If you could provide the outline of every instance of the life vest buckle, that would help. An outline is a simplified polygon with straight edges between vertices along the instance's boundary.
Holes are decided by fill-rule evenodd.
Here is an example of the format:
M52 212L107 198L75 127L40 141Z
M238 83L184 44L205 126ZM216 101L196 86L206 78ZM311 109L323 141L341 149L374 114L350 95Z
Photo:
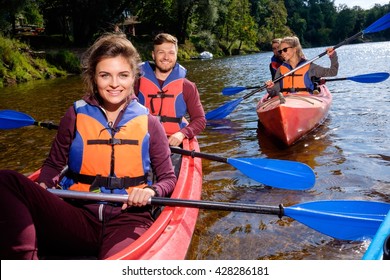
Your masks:
M114 138L110 138L108 142L110 146L111 145L117 145L122 143L121 139Z
M157 91L156 97L158 98L162 98L166 97L166 94L165 93L169 90L163 90L158 92Z
M104 177L106 176L96 175L91 185L91 190L98 189L98 188L103 186L104 187L111 190L116 189L123 189L124 187L124 178L120 178L112 176Z
M123 189L124 187L124 178L120 178L111 176L108 176L107 179L107 188L110 189Z

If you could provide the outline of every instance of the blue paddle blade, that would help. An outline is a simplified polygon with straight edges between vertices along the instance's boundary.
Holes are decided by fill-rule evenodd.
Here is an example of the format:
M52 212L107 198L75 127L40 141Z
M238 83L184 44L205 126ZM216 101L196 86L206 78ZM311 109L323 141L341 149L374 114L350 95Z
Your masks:
M243 99L242 96L241 98L234 100L230 101L219 107L207 113L206 112L205 118L206 116L206 120L212 120L223 119L233 111Z
M19 112L11 110L1 110L0 113L0 129L11 129L18 128L26 126L34 125L35 121L32 117L24 113Z
M273 187L294 190L306 190L312 188L315 184L315 175L312 169L308 165L294 161L271 159L247 158L242 158L236 159L228 158L227 162L252 179L265 185Z
M234 95L234 94L238 93L247 89L246 87L227 87L222 90L222 94L226 96Z
M347 240L362 240L373 237L390 209L390 203L363 201L339 200L341 201L323 201L303 203L290 207L284 209L284 214L298 221L315 230L324 234L338 239Z
M390 27L390 13L388 13L376 21L363 31L364 34L378 32L386 29Z
M347 78L349 80L362 83L376 83L381 82L389 78L390 74L386 72L379 72L377 73L367 74L359 75Z

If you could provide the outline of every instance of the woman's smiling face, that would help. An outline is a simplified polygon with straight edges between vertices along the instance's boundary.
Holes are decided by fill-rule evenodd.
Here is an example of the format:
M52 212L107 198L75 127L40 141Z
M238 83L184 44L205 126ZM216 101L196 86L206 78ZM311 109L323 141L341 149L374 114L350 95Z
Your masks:
M286 43L281 43L279 47L279 53L281 50L281 57L286 61L287 61L293 57L295 53L295 48L294 48L290 46Z
M126 59L122 56L116 56L118 57L106 58L102 59L96 66L95 76L97 88L100 95L104 102L104 106L112 108L118 107L124 104L133 91L134 79L134 75L130 65Z

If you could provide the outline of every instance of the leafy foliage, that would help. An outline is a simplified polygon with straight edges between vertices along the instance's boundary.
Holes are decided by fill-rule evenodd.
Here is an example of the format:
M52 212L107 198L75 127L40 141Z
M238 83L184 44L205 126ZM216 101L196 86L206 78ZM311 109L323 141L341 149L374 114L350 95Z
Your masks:
M0 36L0 87L18 82L24 82L34 80L61 76L65 76L67 72L58 69L50 65L43 59L34 57L34 52L25 44L13 39L8 39Z
M141 37L146 37L150 39L159 32L168 32L177 36L181 45L191 38L199 38L204 37L207 42L199 43L199 48L208 46L214 49L224 50L225 54L239 53L244 49L252 50L270 48L269 43L271 39L294 34L298 36L305 47L312 47L335 44L356 33L390 11L390 4L384 5L376 5L368 10L364 10L357 6L349 9L345 4L336 7L333 0L163 0L159 1L151 0L96 0L92 1L84 0L20 0L12 1L0 0L0 26L11 25L17 13L23 12L26 18L37 23L44 20L47 35L60 34L65 38L72 40L74 45L84 47L91 44L94 39L102 33L113 30L114 26L124 22L125 17L136 16L138 21L135 27L137 41ZM390 30L370 35L369 39L390 40ZM211 34L206 36L200 34Z

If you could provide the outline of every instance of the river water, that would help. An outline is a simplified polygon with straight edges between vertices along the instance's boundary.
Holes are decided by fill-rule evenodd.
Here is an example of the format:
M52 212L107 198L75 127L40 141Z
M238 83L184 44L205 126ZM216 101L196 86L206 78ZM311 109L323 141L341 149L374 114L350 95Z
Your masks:
M202 152L228 158L262 158L298 161L309 165L316 174L316 185L308 191L297 191L267 187L249 178L228 164L203 160L203 186L202 199L217 201L251 203L274 206L281 204L289 206L305 202L324 200L362 200L390 202L390 114L388 109L390 104L390 79L380 83L360 83L348 80L328 82L328 87L334 96L328 119L317 129L291 147L283 147L268 136L262 129L258 129L258 122L255 107L264 92L257 93L240 103L235 110L223 120L209 122L205 131L198 137ZM315 231L290 218L246 213L201 210L187 259L228 259L335 260L339 259L360 260L369 244L369 240L356 242L337 240ZM210 111L227 102L238 98L248 92L244 92L231 96L223 96L220 91L226 86L258 86L270 78L268 67L271 52L201 61L191 61L182 63L188 70L188 77L198 85L205 111ZM0 109L11 109L27 113L38 121L58 123L65 111L74 101L82 96L82 88L79 76L35 82L0 89ZM55 132L33 126L0 132L0 168L14 169L25 174L31 173L41 165L47 154ZM340 66L338 77L347 77L378 72L390 72L390 42L351 44L337 49ZM303 50L310 60L324 51L326 47ZM328 67L329 60L326 56L314 62Z

